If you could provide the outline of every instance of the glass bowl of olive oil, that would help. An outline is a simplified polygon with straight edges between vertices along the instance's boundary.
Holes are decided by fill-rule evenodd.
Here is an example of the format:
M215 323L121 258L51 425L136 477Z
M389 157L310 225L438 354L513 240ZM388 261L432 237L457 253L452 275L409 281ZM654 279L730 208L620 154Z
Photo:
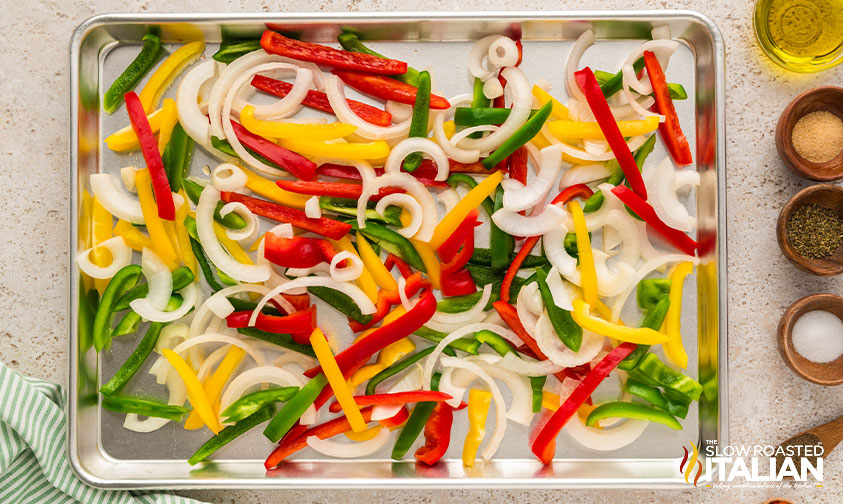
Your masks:
M791 71L806 73L823 71L843 62L843 0L757 0L753 20L756 36L763 51L777 64Z

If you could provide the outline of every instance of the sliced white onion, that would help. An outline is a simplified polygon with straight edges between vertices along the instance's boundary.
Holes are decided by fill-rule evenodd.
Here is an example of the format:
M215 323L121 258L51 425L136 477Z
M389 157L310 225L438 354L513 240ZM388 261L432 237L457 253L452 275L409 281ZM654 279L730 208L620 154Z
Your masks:
M437 312L433 315L432 320L443 323L450 324L457 324L464 323L483 313L486 306L491 298L492 288L492 283L484 285L481 297L476 304L469 309L465 311L457 313L451 313Z
M263 366L265 361L262 355L253 348L251 344L239 338L222 334L208 333L208 334L192 337L181 343L172 350L177 354L182 354L186 351L191 349L197 346L209 343L218 343L236 346L244 350L255 362L259 366Z
M605 163L592 163L594 164L578 165L573 166L563 174L559 184L560 191L573 185L580 184L586 184L608 178L611 174L607 168Z
M422 388L422 382L423 370L421 364L417 363L410 367L408 371L404 372L402 377L387 389L387 393L394 393L418 390ZM393 405L389 406L383 405L373 408L371 419L377 421L391 418L397 414L403 407L403 405Z
M562 343L559 337L554 330L546 311L540 317L537 325L535 338L540 349L548 358L556 364L565 367L574 367L589 362L596 356L603 346L604 338L588 330L583 330L582 344L578 352L574 352Z
M148 293L146 297L151 307L158 310L163 310L168 303L172 292L173 284L172 275L169 269L154 251L145 247L142 252L142 257L141 261L142 269L142 274L146 278L148 287Z
M223 412L233 403L241 397L250 389L258 385L267 384L274 384L283 387L295 386L296 387L302 387L308 382L303 376L297 375L279 367L262 365L247 370L240 374L230 382L220 399L220 406L219 411ZM315 414L315 411L311 411L310 414Z
M100 243L97 247L106 248L111 254L112 259L110 264L106 266L96 266L90 259L90 255L95 247L87 249L79 254L76 259L77 264L84 273L92 278L99 279L107 279L113 277L120 269L132 263L132 250L125 243L124 239L120 236L116 236Z
M630 265L636 264L640 255L639 236L635 223L635 219L626 212L621 210L610 210L607 214L604 223L604 231L607 227L614 229L618 234L623 245L623 249L619 255L620 260Z
M592 139L583 139L583 147L585 151L593 155L599 155L605 153L609 151L609 147L608 142L604 140Z
M472 94L463 94L450 99L451 109L445 110L431 111L431 117L433 124L433 133L436 141L450 158L458 162L465 163L472 163L478 161L480 156L480 151L477 149L464 149L455 145L446 135L444 129L444 124L447 117L452 118L456 107L472 104L473 98Z
M579 69L580 61L586 49L594 44L595 39L593 31L589 29L584 32L577 40L572 47L571 52L569 53L566 65L566 85L568 92L568 96L581 102L586 103L585 97L578 85L575 79L574 73Z
M700 180L698 172L689 170L681 171L675 170L670 157L666 157L649 175L644 181L648 189L648 194L652 193L649 200L659 218L669 226L687 232L692 231L696 225L696 218L690 215L686 207L678 198L676 190L683 186L698 186Z
M102 173L90 175L89 179L92 191L101 205L113 215L120 219L125 220L133 224L145 224L145 222L139 201L119 187L120 183L114 175Z
M321 262L311 267L303 268L287 268L285 272L286 276L295 278L308 276L316 274L326 274L330 275L331 271L330 265L323 262Z
M482 369L493 378L505 383L510 392L511 401L509 409L506 414L508 419L523 425L530 425L532 418L532 391L530 382L526 377L500 367L501 356L489 354L481 354L476 356L471 356L466 359L479 364Z
M223 345L212 352L201 365L196 374L200 382L202 382L210 371L212 367L216 366L225 356L232 347L229 345Z
M305 213L308 218L320 218L322 214L321 208L319 204L319 196L313 196L306 201L305 206Z
M537 282L532 282L529 284L524 286L519 293L520 300L526 310L536 316L540 315L544 309L544 305ZM533 327L535 326L536 318L533 318Z
M120 169L120 173L123 184L126 190L132 193L136 192L136 174L138 170L136 167L128 166Z
M424 217L422 208L418 200L407 194L397 194L390 194L380 199L377 204L375 209L380 215L384 215L387 208L391 205L399 206L408 211L410 218L408 225L396 231L403 236L410 238L417 234L421 227Z
M602 154L594 155L582 149L563 143L558 144L564 153L575 158L590 162L607 161L615 159L615 155L611 151ZM631 152L637 149L647 140L646 136L641 135L630 138L627 142L627 145Z
M130 304L131 309L144 319L154 322L171 322L186 316L201 299L201 290L197 283L191 283L178 292L183 298L181 305L175 310L168 312L154 308L150 302L149 298L145 298L133 300Z
M616 427L599 429L586 426L576 413L565 425L565 431L576 441L587 448L599 451L612 451L625 447L637 440L646 428L650 422L644 420L628 419Z
M488 52L488 62L497 68L515 66L518 61L518 48L515 42L510 37L500 36L490 44Z
M387 140L405 136L409 131L411 118L390 126L385 127L374 125L364 120L351 110L345 97L344 86L341 80L335 74L328 77L325 90L330 104L334 112L341 122L357 126L356 134L364 138L372 140Z
M484 82L483 89L483 93L486 98L491 100L499 97L503 95L504 93L503 87L498 79L489 79Z
M566 287L558 270L553 266L550 270L547 277L547 284L551 292L554 304L560 308L569 311L573 310L572 302L570 293Z
M199 97L200 91L204 84L216 75L216 66L214 60L206 60L188 71L180 81L176 95L176 102L179 122L189 136L200 145L215 155L223 154L211 147L210 136L210 125L206 116L199 106Z
M165 326L161 331L158 339L154 348L155 352L161 354L163 349L173 349L179 342L187 339L189 334L189 329L187 325L183 323L173 323ZM150 374L156 374L159 378L158 384L162 384L164 380L150 369Z
M626 289L616 297L612 304L612 321L618 321L620 313L627 299L638 283L647 275L658 268L672 262L680 262L689 261L696 265L699 264L699 258L682 254L663 254L647 261L640 266L638 268L630 282L630 287Z
M256 215L244 204L240 202L231 202L224 205L219 212L220 216L224 217L230 213L234 213L240 216L246 222L246 226L240 230L232 229L226 229L226 235L231 239L237 241L241 241L245 240L252 241L256 238L259 230L259 223Z
M486 316L482 313L461 324L455 324L443 323L431 320L425 323L425 326L430 329L443 333L448 334L459 329L462 325L483 322Z
M535 179L525 185L513 179L505 179L503 202L503 207L510 211L517 212L529 209L544 201L562 167L562 152L559 146L549 146L540 151L541 164L540 169Z
M141 421L138 414L129 413L124 420L123 427L133 432L144 433L154 432L170 422L170 420L156 417L148 417ZM168 405L183 406L187 398L186 389L184 383L172 367L170 367L170 372L166 374L165 381L169 393Z
M427 359L425 365L423 379L423 384L425 388L429 390L430 382L435 364L445 347L454 341L464 336L480 331L487 330L491 331L512 342L520 341L516 335L510 330L495 324L478 323L465 325L454 331L440 341Z
M360 277L364 269L363 261L356 255L348 251L339 251L332 259L330 265L330 272L332 279L338 282L347 282L355 280ZM348 265L341 268L340 265L344 261L348 261Z
M324 286L342 292L348 296L357 304L363 315L376 313L376 308L372 302L360 288L348 282L339 282L327 277L306 277L296 279L274 288L264 295L264 296L258 303L250 318L249 325L253 325L259 313L269 300L283 293L299 287Z
M294 235L293 226L289 223L281 223L271 228L268 232L274 235L279 238L292 238ZM259 256L263 256L262 254Z
M404 309L408 311L412 308L413 305L409 299L406 293L406 280L402 277L400 277L397 282L398 288L398 292L400 300Z
M481 152L490 152L498 148L501 144L512 136L527 120L531 111L532 103L532 96L529 83L523 71L517 67L507 67L501 72L507 83L507 87L511 92L513 103L507 118L499 129L484 137L478 139L466 138L461 141L459 146L464 149L477 150Z
M218 318L223 319L235 311L234 307L227 297L219 296L211 296L205 303L209 310Z
M267 105L256 105L254 112L255 118L261 120L276 120L288 117L296 113L299 109L302 102L307 95L313 82L313 72L307 68L296 68L296 77L292 89L281 99Z
M475 133L489 132L493 132L500 128L496 125L479 125L466 128L461 130L455 133L448 141L452 146L456 146L461 140Z
M564 368L549 360L542 361L530 359L524 356L518 357L515 353L509 352L502 358L501 365L502 368L521 375L528 376L548 376L562 371Z
M554 205L547 205L539 215L523 216L516 212L503 208L497 211L492 215L492 219L497 226L503 231L514 236L523 236L528 237L546 234L564 225L566 215L566 211Z
M516 311L519 319L525 329L529 334L534 335L536 326L538 319L531 309L534 304L533 300L538 292L535 287L525 287L520 291L516 300Z
M446 214L452 210L459 202L461 198L454 188L448 188L438 194L437 198L439 203L444 207Z
M564 247L564 239L569 230L566 224L562 223L545 233L542 238L542 244L545 254L551 265L570 281L575 278L579 284L579 273L577 269L577 259L570 256Z
M671 33L670 26L666 24L662 25L656 26L651 30L651 35L653 40L665 39L670 40L672 37Z
M248 265L239 262L227 254L217 239L213 229L213 222L216 205L220 198L220 192L209 183L202 191L196 211L196 222L197 232L200 242L208 257L214 264L218 268L235 280L250 283L262 282L270 278L270 267L265 264Z
M650 111L639 104L636 97L629 88L625 80L622 87L622 91L628 103L628 106L638 115L642 117L658 117L660 122L664 122L665 117L657 113Z
M384 446L390 437L390 430L381 427L375 436L371 439L365 441L350 443L342 443L326 439L321 439L313 434L306 439L306 443L313 449L321 454L337 458L358 458L367 456L372 454Z
M483 61L489 54L489 50L492 45L497 39L506 37L499 35L489 35L477 41L472 47L469 53L467 65L468 70L471 75L485 82L494 76L494 71L483 67Z
M436 181L443 181L447 179L449 172L449 166L448 157L439 145L427 138L413 137L401 141L393 147L385 162L384 170L388 173L395 173L400 172L404 160L409 154L417 152L434 161L437 167Z
M277 367L281 368L288 364L294 364L300 368L303 371L318 364L318 361L314 358L294 351L290 351L283 354L274 360L272 364Z
M237 165L230 163L222 163L213 170L211 178L214 187L221 191L237 191L241 189L247 184L248 178L244 172Z
M385 173L364 186L357 208L357 221L360 228L365 228L365 216L368 200L382 188L387 187L397 187L403 189L418 201L422 209L423 218L420 228L415 236L418 240L427 242L431 239L436 225L438 215L435 202L431 194L424 185L411 175L405 172Z
M634 91L640 95L648 95L653 92L653 90L648 78L640 82L637 77L632 64L624 64L622 67L622 74L625 84L631 88Z
M412 105L402 103L391 100L387 100L385 104L385 110L391 114L392 120L394 122L399 123L412 117L413 108Z

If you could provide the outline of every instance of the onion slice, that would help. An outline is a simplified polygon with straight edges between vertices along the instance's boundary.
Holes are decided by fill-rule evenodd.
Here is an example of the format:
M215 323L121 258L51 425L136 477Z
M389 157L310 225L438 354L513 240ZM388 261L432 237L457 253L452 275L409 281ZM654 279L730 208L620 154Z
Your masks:
M348 251L339 251L332 259L330 265L330 272L332 279L338 282L347 282L355 280L360 277L364 269L362 261L358 256ZM342 268L338 265L347 260L350 264Z
M422 209L423 219L420 227L414 238L427 242L432 238L436 223L437 212L436 204L427 188L413 176L404 172L386 173L365 185L357 206L357 221L359 228L365 228L365 217L368 200L382 188L387 187L398 187L403 189L418 201Z
M313 196L307 200L305 204L305 209L306 217L311 218L317 219L321 217L322 212L319 203L319 196Z
M475 148L465 149L457 146L455 141L453 141L446 136L444 129L444 124L447 116L452 118L455 110L457 107L471 104L473 98L471 94L463 94L450 99L451 108L447 110L432 111L433 131L434 137L439 146L443 149L449 158L461 163L472 163L478 161L480 156L480 150Z
M550 146L540 150L541 163L539 172L534 180L525 185L516 180L507 178L503 182L504 191L503 200L503 207L510 211L517 212L529 209L544 201L562 167L562 152L560 146Z
M498 148L501 144L512 136L527 120L531 111L533 98L529 83L523 71L516 67L507 67L500 73L507 80L507 86L511 91L513 103L507 118L499 128L487 136L478 139L466 138L461 141L459 146L465 149L475 149L481 152L490 152Z
M102 173L90 175L89 180L94 195L103 207L116 217L127 221L134 224L145 224L145 222L139 201L120 188L120 183L114 175Z
M376 308L372 302L360 288L348 282L339 282L327 277L317 277L309 277L299 278L278 286L268 291L258 303L249 320L249 326L254 325L259 313L269 300L283 293L299 287L324 286L342 292L351 298L357 304L363 315L376 313Z
M313 435L306 438L306 443L313 449L321 454L337 458L358 458L367 456L372 454L384 446L390 437L390 430L386 428L380 427L376 435L371 439L365 441L349 443L341 443L326 439L321 439L317 436Z
M488 330L497 334L512 342L520 341L516 335L510 330L495 324L481 323L468 324L454 331L440 341L426 360L424 369L423 382L424 387L429 390L430 383L434 367L437 360L446 346L452 342L462 337L479 331Z
M501 361L501 367L515 373L526 376L548 376L562 371L565 368L549 360L540 361L531 359L524 357L520 358L513 353L507 353Z
M107 279L113 277L120 269L132 263L132 250L125 243L124 239L120 236L116 236L100 243L97 247L105 248L111 253L112 259L110 264L106 266L96 266L90 259L90 254L96 247L89 248L79 254L76 258L77 265L84 273L92 278L99 279Z
M220 216L224 217L230 213L234 213L240 216L247 224L244 228L239 230L231 229L226 229L226 234L231 240L240 241L244 240L253 241L256 237L259 230L259 223L257 218L253 212L241 202L231 202L224 205L219 212Z
M396 193L390 194L380 199L377 204L375 209L380 215L384 215L387 208L391 205L400 206L409 212L410 218L410 222L404 227L396 231L403 236L410 238L417 234L421 227L424 217L424 213L418 200L407 194L402 194Z
M268 383L278 385L282 387L292 386L301 387L305 385L307 381L303 376L294 374L287 370L274 366L261 365L243 372L231 381L221 397L219 411L222 412L238 399L244 395L249 389L255 386ZM311 416L315 418L315 411L311 405L302 417L304 425L304 420L309 420L304 416Z
M579 352L574 352L562 343L559 337L554 330L546 310L539 318L536 328L535 339L542 352L554 363L563 367L574 367L591 361L603 347L604 337L583 329L583 339Z
M595 43L594 32L590 29L582 33L578 38L572 47L567 59L566 68L566 85L568 92L568 96L579 101L584 103L586 100L584 95L576 82L574 74L579 69L580 61L586 49Z
M196 283L190 283L183 289L178 292L183 298L181 305L175 310L168 312L154 308L148 298L145 298L133 300L130 304L131 309L140 315L143 319L155 322L171 322L179 319L188 314L201 299L201 290Z
M684 186L698 186L700 181L699 172L687 170L675 170L670 157L666 157L649 175L644 181L648 188L648 194L652 193L649 200L659 218L669 226L687 232L692 231L696 224L696 218L690 215L684 204L678 200L676 190Z
M400 123L385 127L374 125L364 120L352 111L345 96L344 85L340 79L334 75L329 75L327 81L325 91L332 109L341 122L357 126L356 134L364 138L372 140L387 140L405 136L409 132L411 117Z
M211 178L214 187L221 191L236 191L242 189L246 185L248 178L244 172L237 165L230 163L222 163L213 170Z
M497 226L503 231L514 236L523 236L528 237L546 234L564 225L566 214L564 210L554 205L547 205L539 215L523 216L516 212L503 208L497 211L492 215L492 219Z
M432 320L442 323L449 324L457 324L464 323L483 313L486 306L491 298L492 288L492 283L484 285L481 297L476 304L469 309L465 311L457 313L449 313L437 312L433 315Z
M418 152L430 159L437 165L437 174L434 180L439 181L443 181L447 179L449 172L449 166L448 157L439 145L427 138L412 137L401 141L393 147L385 162L384 169L386 173L395 173L400 172L404 159L412 153Z
M565 430L575 441L589 449L600 451L612 451L625 447L637 440L650 423L644 420L628 419L616 427L599 429L586 426L577 414L572 419L566 423Z

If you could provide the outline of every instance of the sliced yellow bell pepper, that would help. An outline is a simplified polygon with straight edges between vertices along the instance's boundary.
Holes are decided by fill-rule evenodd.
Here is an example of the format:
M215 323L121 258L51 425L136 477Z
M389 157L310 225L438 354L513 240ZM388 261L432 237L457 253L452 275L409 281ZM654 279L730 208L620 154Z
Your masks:
M92 242L93 250L91 253L91 259L94 264L98 266L108 266L112 260L112 255L109 250L98 245L113 237L112 224L113 226L113 217L100 203L95 196L92 201L91 213L92 235ZM101 295L111 279L95 279L94 284L97 290Z
M376 160L387 157L390 151L389 145L386 141L378 140L365 143L332 143L298 139L280 139L278 143L283 147L305 156L354 160Z
M574 310L571 313L573 320L584 329L621 341L644 345L654 345L663 343L668 340L668 336L649 328L632 328L609 322L591 315L589 305L581 300L577 299L572 302Z
M605 136L597 122L583 122L563 120L549 121L547 125L549 132L561 141L567 141L583 139L604 140ZM628 137L642 135L649 133L657 129L659 124L658 117L654 116L641 120L616 121L616 123L624 137Z
M427 274L433 288L436 289L441 289L441 264L431 244L415 239L410 239L411 243L419 254L427 270Z
M353 133L358 128L352 125L338 122L323 124L315 123L311 124L289 123L261 120L254 117L255 107L247 104L240 113L240 123L249 131L260 136L277 139L300 139L310 141L321 141L332 140L345 137Z
M364 261L364 267L361 275L357 278L356 283L372 302L376 302L378 297L378 287L373 277L367 268ZM360 256L349 238L346 236L338 240L330 240L330 243L338 250L347 252L359 258Z
M182 261L193 273L197 282L198 280L198 271L196 260L190 242L190 237L183 220L188 216L189 208L188 198L183 188L179 193L182 197L184 202L176 211L175 228L176 236Z
M681 333L681 306L683 289L685 277L693 271L693 263L689 262L683 262L677 266L671 275L671 283L669 295L670 304L668 310L665 320L665 327L667 335L669 338L663 346L666 357L674 364L682 368L687 368L688 362L688 356L682 342Z
M351 431L347 431L344 433L347 438L353 441L357 442L368 441L374 438L380 431L382 427L381 425L375 425L374 427L368 428L362 432L358 433Z
M145 168L136 172L136 184L138 196L148 232L153 245L154 250L162 261L173 271L178 266L176 253L166 231L162 221L158 216L157 206L154 200L148 169Z
M226 233L226 228L216 221L214 221L213 226L214 232L217 239L233 258L242 264L253 265L253 261L237 242L229 238Z
M178 75L188 66L198 59L204 51L205 47L204 41L194 41L186 44L175 51L157 68L138 95L144 109L148 113L156 107L160 102L163 95Z
M453 209L445 215L435 228L433 236L429 243L434 250L438 248L456 229L471 211L479 207L485 199L494 192L504 176L500 170L487 177L468 192Z
M176 232L175 221L162 220L162 224L169 240L177 257L177 263L181 258L181 253L178 238Z
M210 403L217 405L216 409L212 407L215 414L218 419L218 403L222 389L245 356L245 352L242 348L235 346L231 346L213 374L204 383L204 392ZM190 414L184 424L184 429L193 430L201 428L205 423L194 408Z
M145 248L155 249L151 239L136 227L127 221L120 219L114 227L114 232L115 236L122 236L127 246L136 251L141 252Z
M139 141L131 125L129 125L113 133L104 139L104 141L110 150L117 152L123 152L139 148ZM153 134L158 133L161 127L163 115L163 109L158 109L146 115Z
M261 196L274 201L294 208L303 209L307 201L312 196L289 192L284 190L277 186L274 182L262 177L242 166L239 167L246 175L247 179L246 187L253 192Z
M581 207L577 201L569 201L568 208L572 215L577 241L577 248L579 256L581 275L581 279L584 301L590 306L596 306L598 302L598 290L596 272L588 230L586 226L585 218Z
M172 134L173 129L178 120L178 114L175 100L168 98L163 101L161 109L162 113L161 125L158 136L158 143L159 153L163 155L164 149L169 142Z
M555 411L559 408L561 399L557 394L547 391L542 391L542 407L551 411Z
M569 112L568 108L540 87L537 85L532 86L532 94L538 101L540 106L545 105L548 101L552 102L551 117L558 120L565 120L569 119Z
M364 366L352 375L349 381L349 386L354 389L374 376L415 350L416 346L409 338L402 338L402 339L387 346L381 350L376 363ZM384 323L390 323L385 320Z
M469 430L465 438L462 455L462 459L464 467L474 467L474 464L477 452L485 434L485 426L491 402L491 393L487 391L478 389L470 389L469 394L467 412L469 423Z
M366 424L350 389L336 361L329 345L324 335L320 329L316 328L310 336L310 343L321 367L323 373L327 379L353 431L359 433L366 429Z
M364 265L377 285L381 288L394 291L398 288L396 280L386 268L380 258L375 252L364 236L358 232L356 242L359 255Z
M211 430L215 435L223 428L214 412L211 402L208 398L202 385L192 368L177 354L170 349L163 349L162 354L178 373L185 385L188 398L194 410Z

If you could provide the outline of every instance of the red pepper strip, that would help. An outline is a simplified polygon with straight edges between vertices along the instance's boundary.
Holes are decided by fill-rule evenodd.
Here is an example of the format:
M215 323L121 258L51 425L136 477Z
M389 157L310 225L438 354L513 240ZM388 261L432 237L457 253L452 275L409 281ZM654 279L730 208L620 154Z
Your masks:
M448 297L472 294L476 292L477 288L473 278L467 269L459 269L461 270L448 272L442 271L440 281L442 295Z
M278 446L269 456L265 462L265 468L269 470L275 467L285 459L294 453L308 446L306 441L308 437L316 436L320 439L325 439L350 431L351 427L346 417L343 415L322 424L309 428L295 437L288 436L284 438ZM360 410L365 422L370 423L373 407L368 407Z
M515 150L509 157L509 177L522 183L523 184L527 184L528 160L527 149L522 146Z
M667 225L658 217L652 206L630 190L626 186L620 185L613 188L612 191L618 198L649 225L658 232L675 246L687 255L694 256L699 244L683 232Z
M659 124L659 132L672 158L676 164L681 166L691 164L693 160L691 150L687 139L681 128L667 85L664 73L658 60L652 51L644 51L645 66L654 91L655 107L658 113L665 116L665 121Z
M450 438L453 419L453 413L454 409L445 402L439 402L434 408L425 425L424 436L425 434L425 445L418 448L415 454L415 458L427 465L432 465L438 462L446 453L450 443Z
M425 159L416 171L411 173L407 172L403 172L411 175L424 185L431 187L439 187L446 188L450 186L444 181L438 181L434 180L436 173L436 167L431 160ZM317 175L346 179L357 180L361 180L360 172L355 168L348 166L327 163L319 166L317 170ZM376 168L375 173L379 176L385 172L382 168Z
M591 110L622 170L631 188L643 199L647 200L647 194L643 179L633 156L623 137L606 100L592 71L588 66L574 73L577 83L583 92L589 104Z
M520 250L516 255L506 272L503 280L501 284L500 300L505 303L508 303L510 298L510 291L513 279L515 278L523 262L530 253L537 243L540 237L538 236L534 236L526 239Z
M306 310L283 316L272 315L263 313L258 314L255 327L263 331L279 334L301 334L306 333L309 335L316 326L316 306L314 305ZM248 323L253 311L249 310L237 311L232 313L226 317L227 326L230 328L239 328L248 327Z
M474 251L474 246L475 242L474 233L469 233L468 237L459 252L457 252L450 261L442 264L441 269L441 274L448 274L453 273L462 268L468 263Z
M431 291L427 290L419 299L415 305L403 315L392 322L379 328L364 338L354 343L343 351L336 355L336 362L344 375L349 375L366 363L371 356L385 347L411 334L423 326L435 314L437 301ZM311 378L321 372L321 366L317 366L306 371L305 375Z
M291 238L282 238L268 232L265 237L265 246L264 255L267 260L280 266L291 268L309 268L323 262L330 263L336 253L331 243L323 239L295 236Z
M452 399L451 395L442 392L421 390L403 392L375 394L370 395L354 396L354 399L358 406L402 405L409 403L446 401ZM333 402L329 408L329 412L336 413L342 410L338 402Z
M303 181L277 180L276 183L280 188L293 193L321 196L327 196L351 199L359 199L362 194L362 184L329 182ZM403 193L404 189L393 187L385 187L380 190L378 194L372 196L371 200L378 200L386 195L398 193Z
M266 30L261 37L261 46L267 53L276 54L298 60L307 61L336 68L355 70L386 75L395 75L407 73L408 63L396 60L377 57L372 55L341 50L319 44L299 41L289 38L270 30Z
M397 414L392 417L377 421L382 426L388 428L392 428L401 425L407 421L409 417L409 414L406 407L402 407Z
M312 180L315 176L317 165L312 161L297 153L293 152L249 131L237 122L232 121L232 125L235 135L242 145L253 151L277 165L299 179L306 180Z
M220 198L226 202L241 202L255 214L284 223L289 223L296 227L324 236L331 239L338 240L347 234L351 229L351 224L345 223L324 217L318 218L308 218L303 210L295 209L264 200L247 196L237 193L223 191Z
M437 251L441 260L445 262L451 261L464 243L468 240L469 235L473 236L475 227L479 213L477 209L473 209L447 239L438 247Z
M123 95L131 125L138 139L145 162L149 171L157 207L159 218L171 221L175 221L175 208L169 183L163 163L158 148L158 142L153 134L142 105L137 95L133 90Z
M348 99L348 104L353 112L366 122L381 126L389 126L392 121L391 114L386 111L359 101ZM285 82L260 75L255 75L252 80L251 85L260 90L281 98L286 97L294 85ZM334 112L325 93L310 89L301 104L315 109L330 113Z
M350 328L356 333L370 328L382 320L389 312L392 306L396 306L402 303L398 291L381 289L378 294L378 300L376 306L376 313L372 316L372 320L365 324L352 320L349 321ZM429 281L423 278L420 272L418 272L406 277L405 293L408 298L412 298L422 289L430 286Z
M417 88L413 86L397 80L369 73L356 72L343 70L332 70L344 83L361 92L383 100L388 100L411 105L415 104ZM451 107L448 100L440 96L430 94L430 108L443 110Z
M555 452L555 439L559 432L578 409L618 364L635 349L638 345L626 342L616 347L593 368L562 405L558 408L539 433L532 445L532 452L545 464L550 464Z
M572 199L577 198L587 199L594 194L592 189L585 184L576 184L566 188L561 192L552 200L552 204L565 204Z
M389 253L385 262L385 266L388 270L392 270L393 265L398 267L399 271L403 278L407 279L413 275L411 267L404 261L402 259L391 253Z
M311 306L309 294L306 293L302 294L292 294L282 293L281 296L285 298L295 309L297 311L302 311L307 309ZM287 313L283 310L279 310L285 313Z

